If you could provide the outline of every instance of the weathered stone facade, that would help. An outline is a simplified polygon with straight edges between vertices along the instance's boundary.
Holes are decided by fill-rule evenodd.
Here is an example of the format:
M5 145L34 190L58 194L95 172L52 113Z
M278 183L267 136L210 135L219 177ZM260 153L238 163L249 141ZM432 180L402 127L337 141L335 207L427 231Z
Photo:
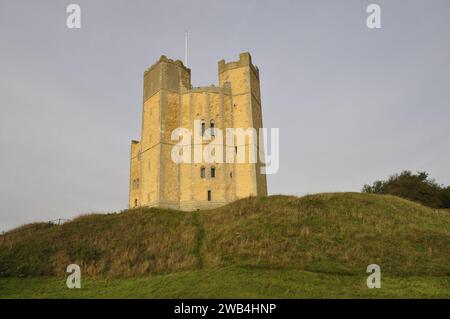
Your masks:
M184 163L178 164L171 160L171 151L176 141L171 140L172 131L180 126L194 131L194 121L198 120L205 124L206 128L212 127L220 129L225 133L226 128L253 128L258 129L262 127L262 118L258 69L252 64L250 53L241 53L238 61L226 63L222 60L218 62L219 86L192 88L190 79L191 71L180 61L174 61L161 56L160 60L144 72L143 113L142 118L141 141L131 141L130 185L129 207L152 206L185 210L203 209L221 206L241 198L260 195L267 195L266 175L260 173L260 163ZM245 142L236 146L244 148L247 155L249 146L247 138ZM211 142L206 140L203 144Z

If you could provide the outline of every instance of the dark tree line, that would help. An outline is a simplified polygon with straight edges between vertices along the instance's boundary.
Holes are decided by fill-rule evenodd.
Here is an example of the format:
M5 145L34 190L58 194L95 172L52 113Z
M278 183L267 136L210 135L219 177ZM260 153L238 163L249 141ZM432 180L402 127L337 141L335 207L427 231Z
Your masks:
M402 173L393 175L386 180L375 181L372 185L365 184L362 191L366 193L385 194L390 194L421 203L422 204L434 208L450 208L450 186L439 185L434 179L430 179L428 173L424 172L419 172L415 175L410 171L403 171Z

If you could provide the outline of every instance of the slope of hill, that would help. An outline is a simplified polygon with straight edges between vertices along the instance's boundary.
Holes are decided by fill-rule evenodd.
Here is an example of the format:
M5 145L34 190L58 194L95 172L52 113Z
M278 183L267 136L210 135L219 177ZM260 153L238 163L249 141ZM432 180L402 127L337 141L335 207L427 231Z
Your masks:
M165 281L160 278L189 278L193 276L233 273L248 273L250 282L253 274L264 271L263 279L268 272L285 280L292 277L331 276L345 280L358 277L358 285L365 286L366 266L375 262L381 266L383 276L397 280L410 276L432 279L434 289L442 294L449 285L450 267L450 213L434 210L397 197L355 193L315 194L303 197L284 196L258 197L241 200L227 206L212 210L191 213L151 208L127 210L120 213L81 216L62 225L42 223L27 225L8 233L0 238L0 277L24 277L55 276L65 276L66 265L73 263L80 265L83 276L94 282L105 280L125 280L131 277L145 277ZM14 279L0 279L5 291L14 286ZM156 289L147 296L159 296ZM232 296L224 287L223 296ZM161 286L159 295L167 296ZM273 297L291 295L273 293Z

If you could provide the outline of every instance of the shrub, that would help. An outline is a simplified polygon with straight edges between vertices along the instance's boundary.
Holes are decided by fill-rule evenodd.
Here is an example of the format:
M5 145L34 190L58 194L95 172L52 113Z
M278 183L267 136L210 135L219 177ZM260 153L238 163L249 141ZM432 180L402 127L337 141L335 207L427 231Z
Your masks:
M428 173L424 172L419 172L415 175L410 171L403 171L402 173L393 175L384 181L380 180L376 181L371 185L364 185L362 191L366 193L383 194L389 194L401 197L410 200L418 202L426 206L434 208L450 208L450 187L444 187L436 183L434 179L430 179Z

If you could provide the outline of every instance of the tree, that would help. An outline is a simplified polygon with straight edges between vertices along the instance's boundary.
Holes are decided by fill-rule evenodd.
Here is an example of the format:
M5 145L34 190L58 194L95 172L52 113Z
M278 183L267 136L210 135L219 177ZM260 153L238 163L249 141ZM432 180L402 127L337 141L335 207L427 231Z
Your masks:
M442 189L441 191L441 195L442 207L446 208L450 208L450 186L446 186L448 187Z
M450 208L450 186L445 188L436 183L434 179L430 179L428 173L424 172L419 172L416 174L411 173L411 171L404 171L401 173L390 176L387 181L376 181L371 185L364 185L362 191L366 193L385 194L390 194L421 203L423 205L435 208Z

